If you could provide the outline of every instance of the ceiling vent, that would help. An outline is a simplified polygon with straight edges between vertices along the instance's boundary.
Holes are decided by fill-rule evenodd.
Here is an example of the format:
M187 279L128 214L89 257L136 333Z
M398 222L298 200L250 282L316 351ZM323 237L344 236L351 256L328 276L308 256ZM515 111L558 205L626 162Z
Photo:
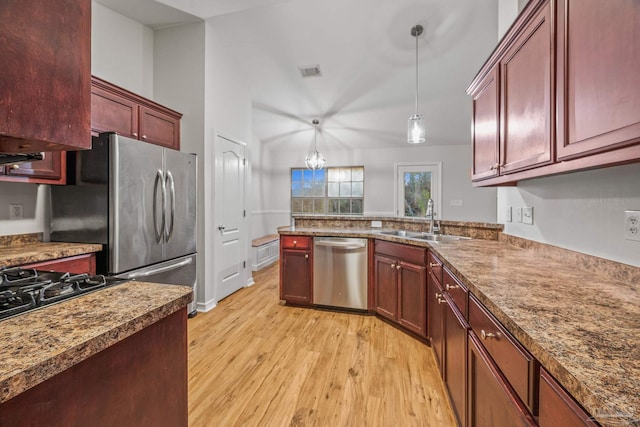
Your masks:
M299 66L298 68L303 78L319 76L323 75L322 74L319 65L311 65L307 66Z

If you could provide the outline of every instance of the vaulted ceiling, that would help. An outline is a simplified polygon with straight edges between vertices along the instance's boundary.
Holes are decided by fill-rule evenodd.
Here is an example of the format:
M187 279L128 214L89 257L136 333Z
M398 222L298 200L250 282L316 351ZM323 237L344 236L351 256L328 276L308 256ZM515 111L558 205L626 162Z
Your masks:
M410 33L412 25L421 24L426 29L419 39L419 110L425 117L428 142L438 145L470 144L471 102L464 90L497 43L498 0L157 0L96 0L101 4L156 29L169 25L203 19L211 23L216 35L229 50L251 90L253 106L253 132L263 143L276 149L289 149L309 142L313 134L312 119L320 119L320 143L326 149L382 147L406 147L406 121L414 111L415 77L415 40ZM320 65L322 76L302 78L298 66Z

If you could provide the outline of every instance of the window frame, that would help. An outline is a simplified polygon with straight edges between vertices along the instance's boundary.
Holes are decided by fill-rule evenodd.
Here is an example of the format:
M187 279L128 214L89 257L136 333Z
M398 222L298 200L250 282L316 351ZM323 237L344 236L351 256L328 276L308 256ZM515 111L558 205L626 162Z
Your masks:
M324 187L323 196L294 196L294 191L293 187L294 183L293 177L294 171L300 171L303 173L308 169L304 167L291 167L289 172L290 184L290 214L295 215L324 216L326 215L349 216L364 216L365 184L365 169L364 165L349 165L347 166L338 166L324 167ZM362 169L362 181L349 180L350 184L362 182L362 196L351 196L339 197L329 196L329 178L330 174L329 170L336 170L340 171L342 169L351 169L351 173L355 169ZM361 200L361 212L357 213L350 212L348 213L330 212L330 202L335 199ZM318 200L322 200L324 212L320 213L314 212L302 212L294 211L294 199L301 199L303 204L305 200L309 199Z
M442 219L442 213L443 209L442 202L442 162L405 162L401 163L394 163L394 209L397 217L414 218L431 218L429 217L413 217L405 216L404 201L404 181L399 175L407 172L431 172L432 178L431 195L435 205L434 208L436 219Z

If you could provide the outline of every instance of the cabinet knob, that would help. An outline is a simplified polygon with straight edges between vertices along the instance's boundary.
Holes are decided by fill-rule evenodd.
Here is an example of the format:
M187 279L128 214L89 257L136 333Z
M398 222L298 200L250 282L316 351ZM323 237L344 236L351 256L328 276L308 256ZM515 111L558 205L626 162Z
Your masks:
M146 135L142 135L142 139L147 139L147 136Z
M485 340L491 338L497 338L498 336L498 334L496 333L492 333L484 331L486 330L481 330L481 336L483 340Z
M305 254L305 259L308 259L309 257L309 255L307 254Z
M390 265L391 269L392 269L396 268L396 264L391 263L393 264Z
M133 132L132 135L132 136L137 137L138 137L138 133L137 132Z
M496 164L491 166L490 169L491 170L498 170L500 166L497 162Z
M446 284L445 287L447 291L451 290L452 289L457 289L461 287L458 285L454 285Z
M297 241L294 240L293 243L294 247L295 246L297 245Z
M15 170L16 170L20 168L20 166L18 164L14 164L10 167Z
M397 270L400 270L402 268L400 264L397 264L396 267Z

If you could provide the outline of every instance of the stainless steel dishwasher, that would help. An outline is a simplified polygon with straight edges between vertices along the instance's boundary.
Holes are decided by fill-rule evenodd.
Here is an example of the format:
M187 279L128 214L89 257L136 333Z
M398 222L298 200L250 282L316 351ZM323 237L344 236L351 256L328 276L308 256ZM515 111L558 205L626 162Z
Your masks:
M360 310L367 310L368 306L367 291L368 274L367 263L367 238L315 237L314 242L313 303L319 305Z

